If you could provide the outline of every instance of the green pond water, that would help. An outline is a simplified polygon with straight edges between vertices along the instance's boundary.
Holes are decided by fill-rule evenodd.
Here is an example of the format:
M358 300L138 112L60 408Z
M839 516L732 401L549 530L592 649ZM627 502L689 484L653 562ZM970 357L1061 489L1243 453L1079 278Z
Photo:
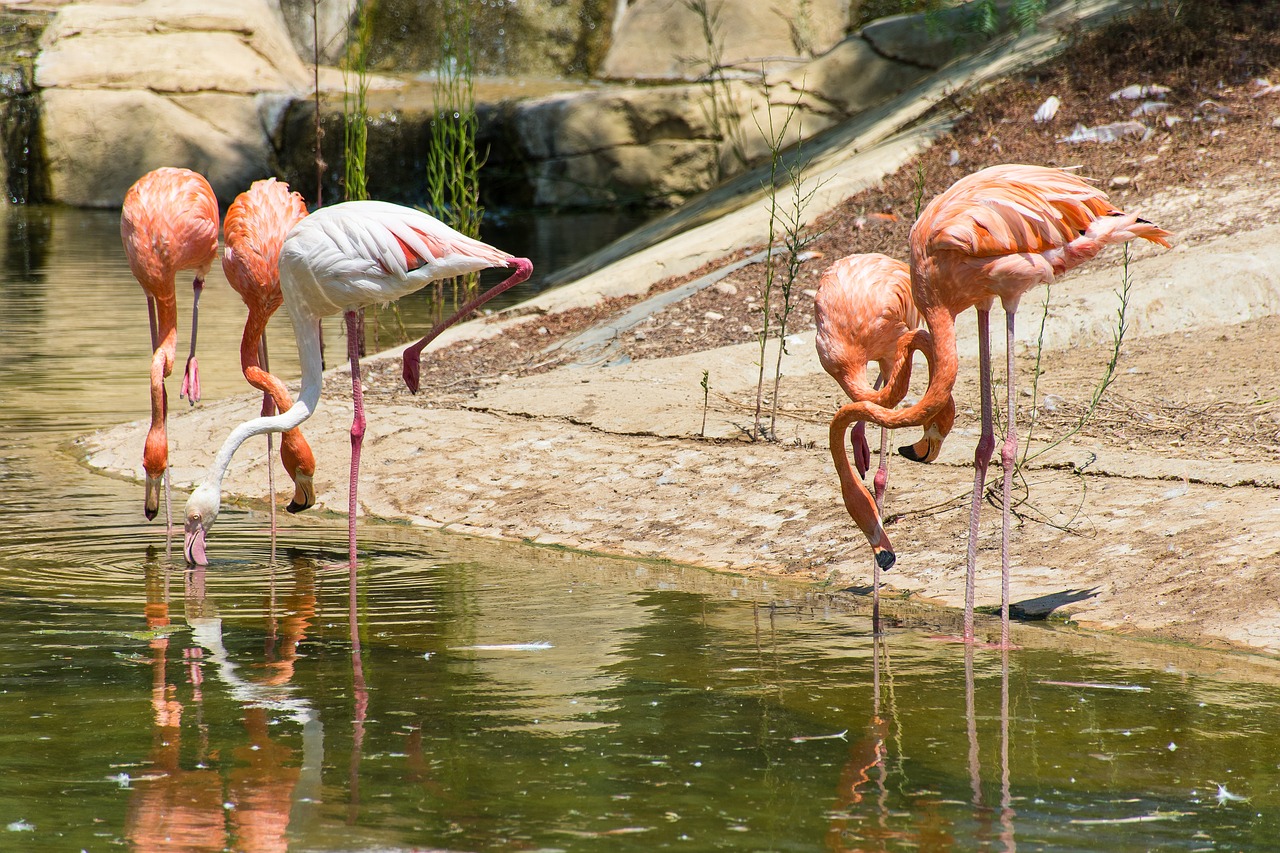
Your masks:
M0 220L0 851L447 851L1280 850L1280 668L1275 661L1027 626L1010 654L939 641L947 616L891 607L888 630L877 640L862 603L772 581L371 524L362 526L357 596L350 598L343 520L285 517L273 552L262 512L228 508L218 522L219 563L207 572L190 572L158 523L142 519L142 485L93 474L76 458L75 437L147 414L146 304L123 259L116 215L13 208ZM215 269L201 303L201 363L206 399L246 392L236 361L243 309ZM273 367L291 381L297 376L286 320L271 326ZM190 288L181 287L179 309L185 327ZM410 327L426 309L404 306Z

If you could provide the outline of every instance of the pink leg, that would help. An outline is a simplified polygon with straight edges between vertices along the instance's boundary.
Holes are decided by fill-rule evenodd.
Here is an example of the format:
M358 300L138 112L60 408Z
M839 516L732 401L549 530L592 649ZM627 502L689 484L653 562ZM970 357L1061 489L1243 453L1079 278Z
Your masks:
M532 271L532 263L526 258L512 258L509 262L516 267L516 271L501 283L474 297L457 310L453 315L439 323L419 341L406 349L403 354L402 376L405 383L411 392L416 394L419 388L420 363L422 350L443 331L483 305L488 301L516 285L528 279Z
M971 644L966 646L964 663L965 683L966 725L969 745L968 760L972 800L975 807L982 808L982 792L979 743L977 734L973 648Z
M881 432L880 458L879 467L873 480L875 501L878 514L882 516L883 497L887 480L887 450L888 430L882 427ZM875 559L873 571L873 632L876 637L881 634L879 609L880 562ZM864 434L858 434L861 441L861 451L865 460L860 475L865 474L865 468L869 463L869 451ZM881 371L872 387L877 390L882 386L885 374ZM859 422L856 427L865 428L865 422Z
M353 579L356 565L356 525L358 472L362 442L365 431L366 421L364 412L359 357L360 344L358 331L359 319L356 311L348 311L343 315L346 322L348 339L348 352L352 376L354 417L350 433L351 437L351 462L349 492L349 560Z
M267 431L265 435L267 443L267 455L269 494L269 512L271 531L271 538L273 546L277 532L276 509L276 493L274 485L274 456L273 433ZM259 341L259 362L263 370L269 372L269 363L265 331ZM274 401L269 392L264 392L261 413L263 417L273 416L276 412Z
M148 294L147 302L152 350L153 354L159 344L156 311L156 306L153 298Z
M995 445L992 409L992 392L990 366L989 310L978 310L978 330L980 365L981 423L981 434L974 456L975 478L971 507L966 570L966 590L963 639L967 644L974 641L974 617L973 613L975 592L977 548L980 511L986 475Z
M883 518L883 500L887 484L889 461L888 452L889 430L882 427L880 449L879 466L873 480L875 500L878 512Z
M198 324L198 305L203 286L203 279L197 277L193 282L192 330L189 355L184 372L184 376L179 397L185 396L193 406L200 398L200 388L198 366L195 355L196 351Z
M1003 493L1001 554L1002 566L1001 631L1001 647L1008 650L1010 643L1009 605L1010 601L1010 559L1009 555L1012 482L1017 458L1016 403L1016 379L1014 357L1014 343L1015 311L1006 311L1007 409L1007 432L1001 455L1003 474Z
M872 607L873 629L873 637L879 636L881 632L880 621L880 602L879 597L880 575L881 571L880 567L879 560L873 560L873 594Z

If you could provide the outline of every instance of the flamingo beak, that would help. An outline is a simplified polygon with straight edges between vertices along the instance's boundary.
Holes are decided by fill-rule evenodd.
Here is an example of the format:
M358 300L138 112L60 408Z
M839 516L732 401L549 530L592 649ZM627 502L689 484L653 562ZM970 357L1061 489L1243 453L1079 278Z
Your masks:
M144 507L144 514L147 520L153 520L158 513L163 481L163 476L153 477L148 474L145 478Z
M296 473L294 498L286 508L289 513L295 514L309 508L315 504L316 498L312 476L300 473Z
M896 564L896 555L891 549L877 546L873 546L873 550L876 562L882 571L888 571Z
M205 547L206 535L207 531L200 523L198 518L187 519L185 526L184 554L189 564L207 566L208 562Z

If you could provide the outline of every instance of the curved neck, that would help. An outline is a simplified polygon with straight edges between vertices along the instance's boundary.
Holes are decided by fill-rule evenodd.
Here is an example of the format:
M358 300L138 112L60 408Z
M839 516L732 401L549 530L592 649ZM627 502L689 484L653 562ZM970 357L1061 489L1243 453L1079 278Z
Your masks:
M241 362L243 374L250 385L259 390L269 394L279 412L287 411L292 406L292 399L283 381L262 367L260 348L266 328L269 316L251 309L245 326L241 344Z
M220 492L222 480L238 448L246 441L258 435L269 432L283 432L296 428L313 414L318 406L322 384L319 328L317 319L294 315L292 319L303 372L302 383L299 399L286 411L270 417L259 417L242 423L232 431L217 453L205 479L205 483L214 483Z
M880 396L891 401L896 393L899 401L905 394L905 386L910 377L910 353L903 354L903 349L918 349L925 354L929 368L929 381L926 391L915 405L900 409L891 409L871 401L862 401L846 404L838 411L832 423L833 436L838 421L842 430L859 421L868 421L890 429L922 425L936 417L950 401L958 370L954 318L946 307L930 308L924 315L929 330L927 336L917 331L903 336L899 341L899 353L894 372L881 390Z

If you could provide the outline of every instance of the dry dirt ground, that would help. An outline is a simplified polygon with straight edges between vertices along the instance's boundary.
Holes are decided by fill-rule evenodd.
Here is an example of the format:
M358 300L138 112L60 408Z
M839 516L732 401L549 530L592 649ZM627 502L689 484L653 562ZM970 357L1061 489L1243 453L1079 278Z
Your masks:
M915 207L966 173L1000 161L1077 166L1108 188L1114 201L1176 232L1173 251L1139 250L1131 270L1137 308L1104 397L1089 405L1114 351L1106 333L1047 342L1033 396L1039 299L1023 300L1019 421L1034 450L1063 441L1027 465L1018 490L1013 545L1013 598L1020 612L1167 639L1280 653L1280 322L1274 305L1233 315L1228 304L1251 270L1280 235L1280 120L1280 91L1268 94L1257 78L1280 77L1280 12L1267 3L1186 4L1180 20L1144 15L1081 40L1063 59L976 96L955 131L916 160L812 225L811 259L801 266L789 328L798 336L785 359L774 440L751 440L765 269L758 262L655 314L621 338L613 366L583 367L553 346L636 302L610 299L592 308L532 317L496 338L458 342L423 362L424 394L411 398L399 385L399 359L370 360L364 379L371 414L362 475L362 513L468 533L678 561L738 572L776 574L866 592L870 553L843 509L827 449L826 424L842 398L812 354L812 291L826 262L845 254L875 250L902 257ZM957 424L940 461L927 467L894 458L885 512L900 562L886 579L890 594L960 606L977 403L976 358L961 357ZM316 479L322 507L345 509L349 378L339 370L327 377L324 404L305 430L325 462ZM256 402L245 398L202 408L173 424L175 482L194 482L229 424L256 414ZM1109 93L1132 83L1169 86L1151 135L1105 145L1059 143L1074 127L1126 120L1143 100L1112 100ZM1082 278L1065 279L1054 290L1058 314L1070 314L1079 293L1112 300L1124 274L1119 250L1111 250ZM999 603L999 497L989 491L979 546L979 604L989 609ZM87 438L84 451L95 467L132 471L141 428L135 426ZM1203 280L1203 298L1179 321L1158 293L1172 266ZM231 495L263 495L263 464L241 453L225 485ZM1064 102L1056 121L1038 126L1028 118L1050 93ZM656 284L655 293L714 270ZM998 460L988 483L998 488Z

